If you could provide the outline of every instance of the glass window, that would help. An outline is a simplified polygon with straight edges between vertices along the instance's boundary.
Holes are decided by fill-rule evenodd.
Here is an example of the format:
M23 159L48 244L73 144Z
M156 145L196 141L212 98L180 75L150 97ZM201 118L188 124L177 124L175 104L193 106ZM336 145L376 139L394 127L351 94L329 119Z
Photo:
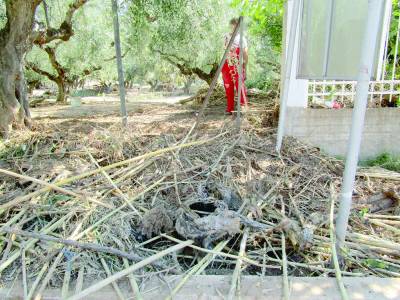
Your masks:
M298 70L298 77L310 79L332 79L355 80L358 75L362 43L366 26L368 7L368 0L303 0L303 10L301 22L300 50ZM380 4L381 6L381 20L383 13L383 5L386 0L382 0ZM378 50L376 56L376 61L378 58ZM382 28L378 31L381 35Z

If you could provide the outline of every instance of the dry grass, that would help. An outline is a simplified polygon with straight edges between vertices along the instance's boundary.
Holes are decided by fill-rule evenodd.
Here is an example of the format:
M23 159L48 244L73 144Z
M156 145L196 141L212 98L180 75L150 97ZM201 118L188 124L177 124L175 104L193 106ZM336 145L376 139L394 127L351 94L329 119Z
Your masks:
M67 282L71 289L84 272L85 284L126 269L126 258L81 247L79 243L89 243L118 250L144 258L156 255L157 263L144 266L135 278L139 284L155 274L180 273L194 274L201 269L207 273L230 272L238 265L236 274L281 274L282 256L282 232L286 238L286 263L289 276L323 276L336 273L331 267L331 248L329 220L332 187L335 193L339 193L343 168L342 162L325 156L317 149L303 144L293 139L286 139L280 157L275 152L274 128L255 128L246 121L240 133L233 131L233 120L211 114L195 133L186 139L195 118L189 111L168 107L169 115L164 113L162 119L155 116L160 110L151 109L131 116L131 123L126 130L120 129L118 117L109 117L74 120L41 120L34 131L15 132L10 142L1 148L2 168L60 186L79 197L49 189L38 193L43 187L40 183L0 174L0 207L19 197L25 197L25 201L1 210L0 222L5 227L76 242L75 246L32 238L23 235L1 232L0 239L2 254L0 268L3 281L11 281L26 268L26 280L29 294L34 295L45 285L61 286ZM374 194L395 187L397 183L390 176L368 179L364 169L364 175L357 179L345 258L344 275L399 276L400 237L395 231L386 229L382 224L398 228L400 221L397 203L373 214L367 214L371 203L364 201ZM196 219L218 214L225 209L234 210L248 236L244 240L241 234L223 234L211 241L211 246L223 240L223 247L212 250L202 248L201 239L183 251L157 258L157 254L174 246L178 242L162 234L183 240L176 232L174 224L182 212ZM147 221L143 232L143 218L154 208L162 210L160 222L167 219L168 226L159 223L151 239L152 228ZM203 252L208 253L201 265L196 262ZM180 148L183 140L185 144L197 141L205 142ZM79 174L79 180L68 180ZM175 150L158 151L171 147ZM119 163L127 160L132 163Z

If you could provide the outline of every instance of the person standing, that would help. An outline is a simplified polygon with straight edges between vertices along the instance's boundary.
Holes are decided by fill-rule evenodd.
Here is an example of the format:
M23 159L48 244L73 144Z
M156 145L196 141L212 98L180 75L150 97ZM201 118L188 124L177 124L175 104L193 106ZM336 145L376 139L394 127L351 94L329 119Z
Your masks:
M238 33L235 38L229 53L228 57L223 66L222 70L222 74L226 96L227 103L226 110L226 114L232 114L234 110L235 106L235 97L238 93L239 79L239 74L240 42L240 33ZM247 67L248 59L248 52L247 41L245 37L243 37L243 69L242 79L243 79L241 95L241 105L243 106L247 104L247 94L245 84ZM232 29L230 34L225 37L225 47L227 47L231 37L236 27L239 23L239 18L233 18L230 23Z

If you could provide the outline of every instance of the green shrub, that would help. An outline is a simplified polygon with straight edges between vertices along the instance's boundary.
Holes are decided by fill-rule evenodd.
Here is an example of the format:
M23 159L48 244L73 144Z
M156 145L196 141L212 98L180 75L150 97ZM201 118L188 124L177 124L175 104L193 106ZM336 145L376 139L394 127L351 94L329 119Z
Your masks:
M386 153L384 153L380 155L373 159L367 160L362 163L362 165L369 166L377 166L393 171L400 172L400 156L394 156L390 154Z

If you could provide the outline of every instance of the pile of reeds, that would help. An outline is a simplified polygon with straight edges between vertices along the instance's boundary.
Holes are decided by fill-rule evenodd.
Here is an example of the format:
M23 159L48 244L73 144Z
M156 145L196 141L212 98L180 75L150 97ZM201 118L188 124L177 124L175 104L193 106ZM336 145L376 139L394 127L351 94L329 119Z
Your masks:
M47 125L34 132L20 133L0 149L2 163L0 167L1 277L3 281L21 280L27 299L39 298L48 286L62 286L63 296L69 299L84 299L86 295L109 284L113 285L120 298L124 297L117 282L127 278L134 294L140 295L142 283L155 274L183 274L182 279L171 288L171 298L191 275L232 273L231 296L235 293L241 273L247 274L297 276L323 276L336 274L332 263L332 225L330 221L331 203L340 191L343 162L323 155L318 149L305 145L294 139L286 139L280 156L275 151L274 129L256 129L245 122L241 132L233 131L233 121L208 120L194 133L190 114L160 128L153 124L140 127L133 125L123 131L118 125L106 126L93 123L83 130L69 130L59 125ZM340 273L349 276L400 276L399 201L398 197L399 173L364 169L358 173L348 236L343 257L345 263ZM221 215L224 209L240 220L239 232L231 233L221 225L208 235L203 233L193 240L178 233L176 222L182 214L198 219ZM205 248L201 242L216 232L220 234ZM146 127L158 127L156 136L146 131ZM377 205L376 196L387 204L382 206ZM187 228L194 225L188 221ZM234 206L229 199L236 201Z

